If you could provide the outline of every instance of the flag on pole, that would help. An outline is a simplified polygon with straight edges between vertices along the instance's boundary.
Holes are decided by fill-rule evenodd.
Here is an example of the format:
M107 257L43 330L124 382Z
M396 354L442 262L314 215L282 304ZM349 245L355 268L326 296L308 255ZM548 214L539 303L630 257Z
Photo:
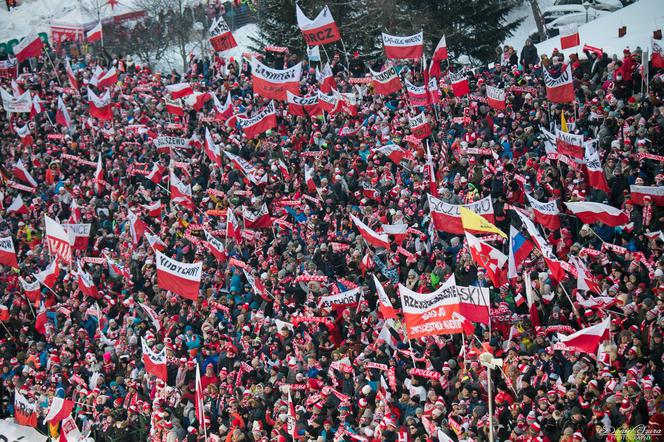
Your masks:
M483 217L477 214L471 210L461 205L459 208L462 223L464 230L471 230L477 232L495 233L507 239L507 235L490 222Z
M103 36L103 32L102 25L101 20L98 24L85 34L88 41L89 42L93 42L102 40Z

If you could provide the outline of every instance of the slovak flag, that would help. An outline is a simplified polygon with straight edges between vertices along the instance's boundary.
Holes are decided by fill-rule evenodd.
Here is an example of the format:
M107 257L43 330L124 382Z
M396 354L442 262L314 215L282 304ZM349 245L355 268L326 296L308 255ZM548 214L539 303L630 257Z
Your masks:
M571 24L566 26L561 27L560 31L560 35L561 49L567 49L581 45L580 44L580 40L578 26L577 24Z
M80 291L86 296L98 299L100 298L97 288L91 275L85 271L83 269L77 260L78 271L77 269L78 279L78 286Z
M380 72L376 72L370 69L369 68L372 78L372 83L374 88L374 92L379 95L389 95L398 92L402 89L402 84L398 75L393 67L390 67Z
M157 264L157 279L158 285L161 289L170 291L192 301L196 301L198 297L200 286L202 271L202 262L199 262L191 264L177 261L170 258L158 251L155 251Z
M390 143L383 146L372 149L372 151L387 156L390 160L396 164L399 164L404 157L406 156L406 152L402 148L395 144Z
M238 221L233 211L229 208L227 211L226 230L226 237L233 239L237 242L241 242L241 229Z
M433 56L432 55L433 60L440 61L445 60L448 58L448 54L445 35L443 35L439 41L434 51Z
M336 82L334 78L333 72L331 68L327 62L323 67L322 71L316 67L316 79L319 85L320 91L328 95L332 90L337 88Z
M185 82L170 85L166 85L166 89L170 92L171 99L176 100L193 94L193 90L190 84Z
M320 12L315 19L311 20L305 15L296 2L296 18L298 26L301 31L308 46L317 46L334 42L340 40L341 38L337 25L327 5Z
M57 110L56 117L56 123L57 123L68 128L71 126L71 119L68 111L61 96L58 96Z
M360 232L361 236L364 238L367 243L375 247L381 247L389 249L389 239L387 234L382 233L378 233L365 224L359 219L353 215L349 215Z
M151 349L143 337L141 338L142 350L142 360L144 364L146 372L166 382L168 378L166 357L164 348L158 353L157 353Z
M475 263L485 269L488 276L496 288L501 286L504 281L502 268L503 268L508 258L501 252L475 236L469 232L465 232L469 251Z
M146 177L151 181L156 184L158 184L162 181L163 174L166 168L158 163L156 161L153 165L153 167L150 172Z
M91 116L100 120L112 120L113 118L111 100L110 91L107 89L104 94L100 97L98 96L88 88L88 99L89 111Z
M559 210L555 201L551 201L543 203L533 198L530 194L526 193L529 203L533 209L535 220L537 222L544 227L551 230L556 230L560 229L560 221Z
M395 36L384 33L382 33L382 39L387 59L421 59L423 52L423 33L421 32L410 36Z
M131 209L128 209L127 222L128 220L130 235L134 244L138 244L141 240L147 227L146 223L140 219L138 217Z
M226 251L224 245L221 241L216 238L205 229L204 228L204 232L208 247L208 249L217 260L218 262L222 263L227 260L227 256Z
M37 183L25 167L25 166L21 159L18 159L14 166L12 171L14 176L18 179L29 184L33 187L38 187Z
M29 213L29 211L22 198L21 195L17 195L7 209L7 213L12 213L25 214Z
M490 107L503 110L506 109L505 90L497 87L491 86L486 86L486 93L487 101Z
M50 407L47 414L44 418L45 421L53 425L59 422L69 416L75 405L73 401L54 396Z
M384 320L393 319L397 318L396 312L393 306L382 285L375 275L372 274L378 298L379 304L379 310Z
M9 267L18 268L17 259L12 239L9 235L9 237L0 238L0 264L4 265Z
M609 205L601 203L582 201L584 202L566 202L565 204L569 210L573 213L584 223L591 224L595 222L601 222L609 226L614 227L623 225L629 223L629 218L627 214L621 210Z
M596 353L600 343L605 340L610 339L610 332L611 316L608 314L602 322L580 330L568 336L557 334L558 340L567 347L575 350L592 354Z
M22 63L24 61L29 58L35 57L39 57L42 53L43 48L43 44L40 38L34 30L31 33L14 46L13 50L15 58L17 59L18 63Z
M145 205L141 205L141 207L147 211L149 216L152 217L159 218L161 215L162 206L162 202L158 200L150 204Z
M567 103L575 101L575 96L572 73L570 64L569 63L559 77L553 78L549 73L547 69L543 69L544 80L547 94L547 99L555 103Z
M100 21L96 26L86 33L86 37L88 41L89 42L93 42L102 40L103 36L102 24Z
M509 241L508 268L507 279L513 279L518 276L517 270L533 249L534 245L531 241L527 240L523 234L517 230L514 226L510 226Z
M206 126L205 139L205 151L210 161L215 164L219 167L221 167L222 161L221 157L221 153L218 145L216 145L214 141L208 128Z

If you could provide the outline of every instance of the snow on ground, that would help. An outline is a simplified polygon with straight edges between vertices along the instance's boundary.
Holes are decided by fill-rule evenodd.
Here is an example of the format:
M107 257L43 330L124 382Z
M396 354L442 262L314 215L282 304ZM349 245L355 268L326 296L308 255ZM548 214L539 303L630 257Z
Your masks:
M532 32L536 30L536 25L529 0L524 0L522 4L516 8L507 16L506 21L513 21L513 20L526 17L525 19L515 31L514 35L506 39L503 45L512 45L519 54L526 40ZM544 11L544 9L553 5L554 0L538 0L540 12Z
M5 5L0 6L0 42L5 42L15 38L19 40L33 29L37 32L48 32L50 20L60 18L75 8L78 4L67 0L19 0L19 6L7 12Z

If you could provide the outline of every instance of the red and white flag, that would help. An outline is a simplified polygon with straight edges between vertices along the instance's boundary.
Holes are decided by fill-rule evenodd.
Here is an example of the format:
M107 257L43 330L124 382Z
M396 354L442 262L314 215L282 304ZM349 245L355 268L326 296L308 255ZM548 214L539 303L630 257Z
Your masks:
M237 117L237 121L245 136L249 139L253 139L269 130L277 127L277 118L273 101L270 101L269 105L267 106L257 114L249 118Z
M443 35L439 41L434 51L432 58L433 60L440 61L446 60L448 58L448 54L445 35Z
M297 417L291 395L291 391L289 388L288 393L288 407L287 426L287 430L289 435L294 442L297 439L299 439L296 425L297 421Z
M4 89L5 88L0 87L0 94L2 98L2 104L5 112L10 113L23 113L31 111L32 103L32 99L29 90L19 96L15 96Z
M290 180L290 173L286 164L280 157L276 162L277 167L286 181Z
M319 99L317 93L316 95L301 97L293 94L289 91L287 91L288 110L289 114L305 117L314 117L323 114L323 111L319 105Z
M431 127L425 114L423 112L418 115L409 119L409 127L412 135L421 140L426 138L431 135L432 132Z
M102 76L98 78L96 87L99 89L111 87L118 82L118 75L115 67L112 68L105 72Z
M77 265L78 267L77 272L78 278L77 276L79 290L86 296L98 299L100 298L97 288L91 275L84 270L83 269L77 260Z
M25 146L30 146L34 144L34 140L30 131L30 124L26 124L21 127L14 125L13 129L20 139L22 144Z
M180 205L188 209L193 211L194 209L193 199L191 186L188 184L185 185L175 174L171 169L170 178L170 195L171 203L175 203Z
M378 304L379 310L384 320L397 318L396 312L380 281L372 274L378 298Z
M578 25L576 24L570 24L560 28L560 35L561 49L567 49L581 45L580 44L580 39Z
M597 149L594 147L594 143L585 143L585 163L588 179L588 183L591 188L598 189L608 193L609 189L608 185Z
M216 238L205 229L204 230L205 237L208 245L208 249L217 260L218 262L222 263L226 262L227 258L227 254L224 245L221 241Z
M664 69L664 51L661 44L656 40L651 38L651 63L653 68Z
M70 415L75 405L73 401L65 399L55 396L53 396L52 402L47 414L44 418L45 421L54 425L61 421Z
M221 158L221 154L219 146L215 143L208 128L206 126L205 139L205 150L206 154L210 161L210 162L215 164L219 167L221 167L222 162Z
M541 252L542 256L550 270L550 276L557 281L561 281L565 276L565 272L560 261L556 257L551 246L545 238L540 234L535 225L530 219L529 217L520 211L514 211L519 217L526 228L529 234Z
M591 202L583 201L585 202L566 202L565 204L569 210L573 213L584 223L590 224L596 222L601 222L609 226L615 227L629 223L629 218L627 214L621 210L609 205L601 203Z
M224 155L230 160L234 168L241 171L252 183L257 184L261 181L259 181L258 170L250 162L239 156L227 151L223 151Z
M388 95L399 92L402 88L402 85L399 77L393 67L390 67L380 72L376 72L369 68L372 78L372 82L375 94L380 95Z
M72 122L68 111L61 96L58 96L57 110L56 115L56 123L57 123L68 128L71 126Z
M437 78L432 76L429 80L427 84L427 88L428 90L430 103L435 104L439 103L442 97L442 93L439 87L438 83Z
M196 301L198 297L202 272L202 262L198 262L192 264L180 262L170 258L156 250L158 287L168 290L190 300Z
M34 120L35 116L43 112L44 112L44 107L42 106L42 102L38 94L33 95L32 104L30 111L30 118Z
M210 44L215 52L223 52L238 46L237 43L232 33L230 28L222 16L219 16L213 23L208 33L212 36L209 39Z
M208 101L212 99L213 94L206 92L194 92L193 94L188 96L184 98L184 103L193 109L197 111L202 111L203 107Z
M38 303L40 299L41 291L41 286L40 281L35 279L33 282L29 282L24 279L20 277L19 278L24 293L30 302L34 303Z
M586 266L580 258L573 256L569 256L569 263L576 268L577 276L577 290L591 291L598 294L602 293L601 289L597 281L589 271Z
M327 95L320 90L318 92L319 103L322 110L331 114L335 113L338 109L339 103L339 98L334 93L331 95Z
M148 216L158 218L161 216L162 206L162 202L158 200L149 204L145 205L141 205L141 207L147 211L148 215Z
M71 223L69 224L64 224L62 225L69 234L73 236L74 240L73 249L76 250L85 250L88 248L91 229L91 224L87 223Z
M486 95L489 106L494 108L503 110L506 109L505 90L497 87L491 86L486 86Z
M417 86L412 84L406 78L405 82L406 88L411 106L426 106L431 104L430 99L430 95L426 84L421 86Z
M102 164L101 151L98 155L98 159L96 169L94 175L95 187L95 191L97 195L101 195L104 189L105 183L103 177L103 171Z
M149 245L153 250L163 252L166 248L166 244L156 235L151 234L150 232L146 231L145 233L145 237L147 240Z
M384 33L382 33L382 39L387 59L421 59L423 52L423 33L421 32L410 36L395 36Z
M596 353L601 342L610 338L610 332L611 316L607 315L605 319L601 322L592 326L580 330L568 336L557 334L558 339L564 346L573 350L594 354Z
M358 301L357 294L362 290L358 287L345 292L335 294L327 296L323 296L319 299L318 308L338 309L338 308L342 309L348 307L357 305Z
M553 78L549 73L547 69L543 69L544 80L546 88L547 98L550 101L556 103L567 103L575 101L575 96L572 73L570 64L568 64L563 72L557 78Z
M234 240L239 243L241 240L241 229L238 221L233 211L229 208L227 211L226 230L226 237Z
M164 101L167 112L173 115L184 116L184 108L180 99L171 100L164 96Z
M15 390L14 407L14 418L16 424L25 426L36 427L38 414L37 411L37 402L31 402L22 394L17 390Z
M147 227L147 224L143 221L130 209L128 209L127 220L129 225L129 229L133 244L139 244L142 238Z
M289 91L295 95L299 94L302 65L303 64L299 63L292 67L284 70L273 69L263 64L255 58L252 61L253 91L254 93L267 98L286 101L287 97L286 91Z
M60 271L58 263L58 259L56 258L42 271L35 274L34 276L38 282L42 284L51 289L57 281Z
M151 181L156 184L158 184L162 181L163 174L166 168L158 163L156 162L155 162L150 172L146 177Z
M195 372L195 414L200 428L202 428L202 432L206 435L206 424L207 426L205 415L204 395L205 393L202 386L200 374L200 368L197 362Z
M141 306L152 323L158 333L161 330L162 326L158 316L156 312L152 308L145 304L139 302L138 305Z
M496 288L500 287L506 280L504 268L507 261L507 256L492 246L476 237L467 231L466 236L469 251L474 262L485 269L487 275Z
M389 250L389 237L385 234L380 234L376 232L364 223L359 219L353 215L350 216L352 220L360 232L361 236L364 238L367 243L375 247L383 247Z
M585 155L584 136L582 135L578 135L561 131L560 129L556 128L555 135L556 133L556 149L559 154L568 156L579 159L583 159Z
M106 90L104 94L100 97L98 96L88 88L88 99L89 111L91 116L100 120L112 120L113 118L110 91Z
M227 95L225 103L222 105L219 101L215 94L212 94L213 104L215 115L215 120L223 122L226 121L233 116L234 109L233 111L232 99L229 91Z
M45 235L50 255L56 259L61 259L64 263L68 264L72 263L72 247L74 243L74 239L71 233L66 231L62 225L53 219L45 215Z
M33 31L13 47L14 57L17 59L18 63L21 63L29 58L38 57L42 54L43 48L43 44L36 32Z
M426 175L428 175L429 185L429 190L430 194L434 197L438 197L438 188L436 180L436 176L434 168L433 158L431 154L429 147L427 143L427 159L425 167L426 167Z
M157 377L165 382L168 380L167 368L167 364L165 352L165 347L158 353L152 350L144 338L141 338L142 350L142 359L146 372Z
M404 157L406 156L406 152L402 148L395 144L390 143L383 146L377 147L371 150L374 152L387 156L390 160L396 164L399 164Z
M460 312L468 321L489 324L490 318L489 314L490 298L490 293L489 288L472 286L465 287L456 285L456 291L459 298L459 308Z
M7 209L7 213L12 213L25 214L29 213L29 211L22 198L21 195L17 195Z
M449 72L449 80L451 85L451 89L456 97L460 97L466 95L470 92L468 79L463 72Z
M242 211L244 222L245 228L249 229L272 228L272 219L266 203L264 203L256 213L247 208L243 206Z
M434 225L437 230L459 235L465 232L461 220L460 209L461 205L456 205L447 203L430 195L428 195L430 212ZM462 206L481 216L491 223L495 224L494 210L491 198L492 197L488 196L480 200Z
M305 183L309 192L316 192L317 188L316 184L314 180L314 169L306 164L304 166Z
M67 75L71 88L75 89L77 92L79 87L77 78L73 71L68 57L65 60L65 68Z
M320 71L316 66L316 79L319 85L319 88L321 92L328 94L334 89L337 89L337 87L333 72L329 64L330 63L326 63Z
M78 427L73 417L69 415L62 420L60 427L60 435L59 442L79 442L85 440Z
M32 176L25 167L25 166L21 159L18 159L14 166L12 170L13 175L18 179L28 184L33 187L39 186Z
M430 293L421 293L415 292L400 284L399 291L408 339L416 339L421 337L445 334L462 333L462 323L455 317L459 312L459 299L457 295L454 274L435 291Z
M664 186L650 186L630 185L631 199L634 204L644 205L648 202L656 206L664 206Z
M408 224L403 223L401 224L381 224L381 228L382 232L390 236L393 236L396 243L401 244L408 234L407 230L408 228Z
M544 227L551 230L556 230L560 229L560 219L559 210L555 201L551 201L543 203L533 198L530 194L526 193L527 198L534 212L535 221Z
M193 94L193 89L189 83L184 82L165 86L168 91L172 100L176 100L187 96Z
M17 259L12 239L9 235L9 237L0 238L0 264L9 267L18 268Z
M89 31L86 32L86 37L88 42L102 41L103 37L103 32L101 20L98 24Z
M341 39L339 30L327 5L320 12L315 19L311 20L305 15L296 2L296 17L298 26L301 31L308 46L317 46L334 42Z

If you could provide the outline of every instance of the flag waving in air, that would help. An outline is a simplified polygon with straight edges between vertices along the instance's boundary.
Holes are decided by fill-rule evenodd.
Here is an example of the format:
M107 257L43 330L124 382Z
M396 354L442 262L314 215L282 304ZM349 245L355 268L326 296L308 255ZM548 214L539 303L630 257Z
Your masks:
M504 281L504 273L503 268L508 258L503 253L476 237L470 233L466 232L466 237L470 253L475 263L485 269L488 276L496 288L500 287Z

